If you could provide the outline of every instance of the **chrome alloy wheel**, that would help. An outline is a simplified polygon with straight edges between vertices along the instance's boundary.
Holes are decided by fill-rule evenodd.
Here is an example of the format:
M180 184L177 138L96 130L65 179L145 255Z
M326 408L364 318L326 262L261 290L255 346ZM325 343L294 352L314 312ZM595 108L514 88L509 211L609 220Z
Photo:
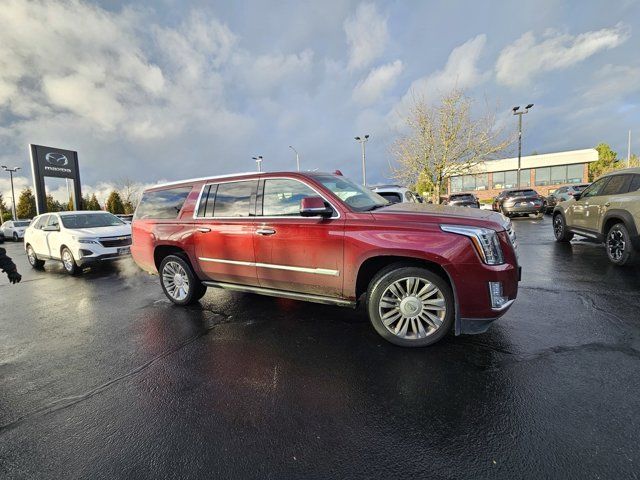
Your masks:
M178 263L174 261L169 261L164 266L162 274L162 280L168 294L174 299L178 301L184 300L188 295L190 286L187 273L183 267Z
M614 228L609 233L607 237L607 247L610 258L615 261L620 261L625 252L626 245L626 241L623 232L618 229Z
M62 259L64 267L67 271L72 271L74 268L74 261L73 257L71 253L68 249L65 249L62 254Z
M37 259L34 251L32 247L30 245L27 249L27 255L29 263L33 266L35 266L37 261Z
M396 336L408 340L425 338L438 330L444 321L446 314L446 307L444 295L436 285L420 277L407 277L398 280L388 286L383 293L379 303L379 315L386 328Z
M554 217L553 222L553 227L554 233L556 238L560 238L562 236L564 227L563 224L562 218L560 214L558 214Z

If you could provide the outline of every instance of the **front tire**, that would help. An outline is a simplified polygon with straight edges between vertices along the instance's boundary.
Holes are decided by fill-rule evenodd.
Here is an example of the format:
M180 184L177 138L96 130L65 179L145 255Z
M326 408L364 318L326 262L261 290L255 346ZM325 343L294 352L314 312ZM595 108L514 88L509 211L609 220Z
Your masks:
M65 271L70 275L77 275L80 270L75 260L71 251L67 247L63 247L61 251L61 258Z
M558 213L553 218L553 228L555 239L558 243L565 243L570 242L574 235L574 234L568 231L564 217L562 214Z
M13 240L14 242L18 242L19 241L19 237L17 233L15 231L13 234Z
M177 305L188 305L197 302L206 292L206 288L196 276L188 262L180 256L176 255L169 255L162 260L159 271L161 286L167 298Z
M31 266L36 269L41 269L43 268L45 263L43 260L39 260L33 249L31 245L27 245L26 251L27 257L28 260Z
M455 305L452 291L448 283L437 274L424 268L395 264L383 270L370 281L367 297L367 308L370 320L375 330L386 340L396 345L407 347L421 347L431 345L442 339L453 327Z
M605 242L606 249L609 260L616 265L621 266L631 263L635 260L636 253L633 247L629 233L626 227L623 223L617 223L608 230Z

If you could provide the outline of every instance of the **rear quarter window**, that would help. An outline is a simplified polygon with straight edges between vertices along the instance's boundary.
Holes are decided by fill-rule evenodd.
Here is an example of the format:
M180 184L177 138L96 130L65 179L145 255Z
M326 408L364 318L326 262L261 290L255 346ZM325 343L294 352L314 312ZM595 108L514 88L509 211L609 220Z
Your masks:
M389 192L376 192L376 193L389 201L389 202L394 203L400 203L402 202L402 198L401 194L397 193Z
M188 186L147 192L144 192L141 200L134 214L134 219L176 219L184 204L189 194L192 190L192 186Z

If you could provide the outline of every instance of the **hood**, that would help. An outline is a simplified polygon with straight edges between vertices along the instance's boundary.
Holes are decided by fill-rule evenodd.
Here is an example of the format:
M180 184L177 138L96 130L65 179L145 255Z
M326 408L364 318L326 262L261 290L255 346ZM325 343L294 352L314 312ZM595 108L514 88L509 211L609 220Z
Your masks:
M469 208L443 205L404 203L386 206L372 212L375 219L386 220L396 218L409 221L447 223L463 224L477 226L485 226L498 230L503 230L507 228L509 220L501 214L490 210L474 209Z
M123 225L114 226L106 227L89 228L77 229L67 229L67 232L72 235L86 237L107 237L122 236L131 235L131 226L127 224Z

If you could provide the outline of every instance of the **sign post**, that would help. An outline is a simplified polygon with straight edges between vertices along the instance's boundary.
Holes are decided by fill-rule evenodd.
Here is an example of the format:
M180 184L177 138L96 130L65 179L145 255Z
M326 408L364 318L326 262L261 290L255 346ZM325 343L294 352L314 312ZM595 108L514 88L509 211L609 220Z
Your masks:
M38 215L47 212L46 201L45 177L52 177L68 179L72 179L74 183L74 205L76 209L81 208L82 200L80 177L79 172L78 155L76 151L73 151L38 145L30 144L30 155L33 180L35 189L36 207Z

